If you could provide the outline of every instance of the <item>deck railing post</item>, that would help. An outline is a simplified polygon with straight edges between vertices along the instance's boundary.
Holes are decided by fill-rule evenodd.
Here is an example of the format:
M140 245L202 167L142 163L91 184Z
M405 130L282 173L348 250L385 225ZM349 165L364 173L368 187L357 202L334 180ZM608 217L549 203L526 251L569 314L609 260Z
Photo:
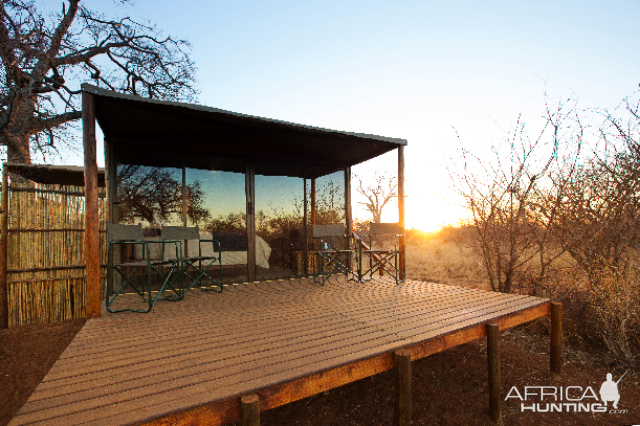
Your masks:
M501 388L500 356L499 339L499 325L496 323L490 323L486 325L487 341L488 374L489 388L489 408L491 420L497 425L502 425L502 411Z
M394 365L395 375L395 408L394 412L395 426L410 426L412 415L412 377L411 354L409 350L405 349L395 350L394 357L395 361Z
M252 394L241 397L242 425L245 426L260 426L260 417L259 396L255 394Z
M550 348L550 367L552 378L558 381L561 377L561 370L563 362L562 353L562 304L557 302L551 302L551 325Z

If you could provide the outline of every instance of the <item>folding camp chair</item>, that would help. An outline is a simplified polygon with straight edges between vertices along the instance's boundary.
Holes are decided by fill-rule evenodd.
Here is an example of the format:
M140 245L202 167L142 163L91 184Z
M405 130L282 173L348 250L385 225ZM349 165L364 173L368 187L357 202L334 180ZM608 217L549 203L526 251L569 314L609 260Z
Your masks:
M180 266L184 281L187 279L191 283L187 286L185 282L184 295L196 285L198 285L201 291L214 291L220 293L223 289L222 279L221 250L220 241L211 239L200 239L199 227L163 226L161 231L163 240L176 240L185 241L180 258ZM189 249L194 247L190 247L188 241L190 240L197 240L197 255L189 253ZM212 283L211 288L202 288L202 280L207 277ZM219 270L219 276L212 277L209 271L213 266L217 266ZM203 243L209 243L212 245L205 244L203 247Z
M399 257L400 253L399 244L399 239L402 235L402 228L396 223L371 223L369 230L369 248L363 248L361 244L359 245L358 268L359 281L364 281L367 275L372 279L374 273L381 271L385 272L392 276L398 285L404 281L404 277L402 273L399 269ZM384 235L393 235L393 247L383 247L378 238ZM368 266L363 271L363 260L366 256L368 260ZM374 243L380 247L375 249Z
M161 244L164 252L164 245L170 246L178 258L181 243L177 241L144 241L142 226L126 225L107 223L108 251L106 306L107 311L112 313L127 311L145 313L149 312L158 300L179 301L182 297L182 278L179 272L179 265L176 260L152 259L150 245ZM127 308L111 309L116 298L125 294L138 294L147 305L146 309ZM157 289L152 288L152 272L155 272L159 279ZM119 246L118 254L121 258L114 261L114 253ZM130 247L131 256L124 253L126 247ZM160 270L169 267L168 274ZM136 259L136 252L140 253L140 258ZM126 292L131 289L133 293Z
M338 273L343 274L349 279L357 279L356 274L349 268L352 260L353 250L347 248L350 236L345 235L345 227L342 225L314 225L313 228L313 280L317 283L319 278L322 285L333 275Z

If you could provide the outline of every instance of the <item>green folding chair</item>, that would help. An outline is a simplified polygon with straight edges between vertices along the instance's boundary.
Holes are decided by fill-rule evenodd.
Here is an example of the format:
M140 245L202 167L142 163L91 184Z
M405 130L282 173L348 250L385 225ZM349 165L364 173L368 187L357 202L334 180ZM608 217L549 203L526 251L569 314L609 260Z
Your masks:
M398 223L371 223L369 230L369 249L363 249L362 245L359 245L358 266L358 274L360 282L366 280L368 274L369 280L373 278L373 274L377 272L382 271L392 276L397 284L404 282L404 278L399 268L399 257L400 253L399 246L399 239L402 235L402 229ZM376 240L380 237L386 235L393 235L393 247L381 247L381 244ZM368 258L368 264L363 271L363 258ZM380 248L374 248L375 243Z
M221 260L222 256L220 242L213 239L200 239L200 233L198 227L169 226L163 226L161 231L163 240L176 240L183 241L182 250L180 257L180 267L182 276L185 283L184 294L197 285L200 291L213 291L219 293L223 291L222 276L222 267ZM198 255L189 253L189 246L188 241L197 240ZM205 278L212 282L210 288L206 288L202 286L202 282ZM214 274L211 268L218 266L218 272Z
M150 311L158 300L177 301L182 299L182 278L179 272L179 262L175 260L152 259L150 246L158 244L162 246L163 253L165 245L170 247L176 252L176 260L179 256L181 243L177 241L145 241L141 224L135 225L126 225L107 223L108 251L106 305L107 311L112 313L129 311L133 312L146 313ZM115 301L125 295L138 295L147 306L146 310L128 307L111 309ZM131 259L121 259L128 255L122 256L125 247L130 247ZM120 259L114 260L114 253L119 246L118 252ZM168 266L169 272L163 272ZM157 282L151 279L157 277Z
M336 274L344 274L348 280L357 280L357 275L351 270L350 265L352 261L353 250L349 249L350 236L346 235L344 225L314 225L312 231L314 249L312 258L313 268L313 279L315 283L319 282L323 285L332 276Z

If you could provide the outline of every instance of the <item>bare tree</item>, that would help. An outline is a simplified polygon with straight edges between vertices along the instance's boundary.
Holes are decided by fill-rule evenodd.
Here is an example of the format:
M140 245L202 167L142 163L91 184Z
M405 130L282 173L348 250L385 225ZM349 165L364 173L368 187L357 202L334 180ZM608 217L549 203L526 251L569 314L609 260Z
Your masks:
M599 130L603 146L584 164L568 183L554 225L554 232L566 251L571 255L569 261L587 283L590 313L593 318L594 329L612 354L620 355L631 364L635 363L634 347L640 345L639 297L640 285L640 197L640 119L637 108L627 104L626 108L631 118L624 123L617 115L606 112L606 120Z
M195 67L186 52L187 42L163 36L158 29L137 23L128 18L115 19L106 17L80 5L80 0L68 0L62 4L61 11L48 17L39 12L33 0L3 0L0 4L0 55L2 62L0 77L4 82L0 91L0 145L7 147L9 162L31 163L31 151L49 152L56 149L56 140L64 135L68 123L81 117L77 83L90 78L99 85L114 90L152 98L194 100ZM75 88L70 82L76 82Z
M550 231L564 190L553 191L555 173L559 170L566 174L562 179L568 179L572 175L581 145L582 131L579 121L560 104L554 112L547 106L545 126L533 141L525 130L525 124L519 118L514 129L507 138L507 148L496 146L492 148L493 158L484 160L463 148L461 158L463 170L459 172L450 169L451 175L455 178L454 185L465 201L471 216L471 222L477 233L478 248L482 255L489 282L493 291L511 292L517 280L521 284L525 281L536 286L544 285L551 263L562 254L562 249L556 244ZM566 147L573 155L560 157L559 135L567 129L573 130L570 144Z
M358 183L356 189L358 193L365 197L367 201L357 203L364 205L365 208L372 216L374 223L380 223L383 209L392 199L397 197L397 181L394 176L390 176L385 173L380 174L376 171L372 182L367 185L361 176L356 176Z
M118 169L117 182L121 220L125 222L131 222L138 218L142 218L149 223L169 222L172 215L181 214L183 209L182 182L175 178L170 171L157 167L150 167L135 165L124 165ZM209 218L211 213L203 207L204 194L198 181L186 186L186 201L187 217L196 224Z

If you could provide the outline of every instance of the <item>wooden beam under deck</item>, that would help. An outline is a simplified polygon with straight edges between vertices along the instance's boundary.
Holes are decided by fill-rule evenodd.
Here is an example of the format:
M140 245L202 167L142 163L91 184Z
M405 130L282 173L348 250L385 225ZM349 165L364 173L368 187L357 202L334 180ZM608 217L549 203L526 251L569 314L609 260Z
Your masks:
M503 330L550 314L550 301L526 296L500 294L459 287L411 281L398 285L391 279L380 279L366 284L354 284L341 279L321 287L306 280L300 280L229 286L219 295L199 294L180 302L159 304L148 314L110 315L88 322L9 425L44 424L53 426L78 424L221 425L242 418L241 396L257 394L261 411L276 407L389 370L394 367L394 351L403 349L415 360L485 336L487 322L496 322ZM186 328L181 325L196 322L199 326Z

